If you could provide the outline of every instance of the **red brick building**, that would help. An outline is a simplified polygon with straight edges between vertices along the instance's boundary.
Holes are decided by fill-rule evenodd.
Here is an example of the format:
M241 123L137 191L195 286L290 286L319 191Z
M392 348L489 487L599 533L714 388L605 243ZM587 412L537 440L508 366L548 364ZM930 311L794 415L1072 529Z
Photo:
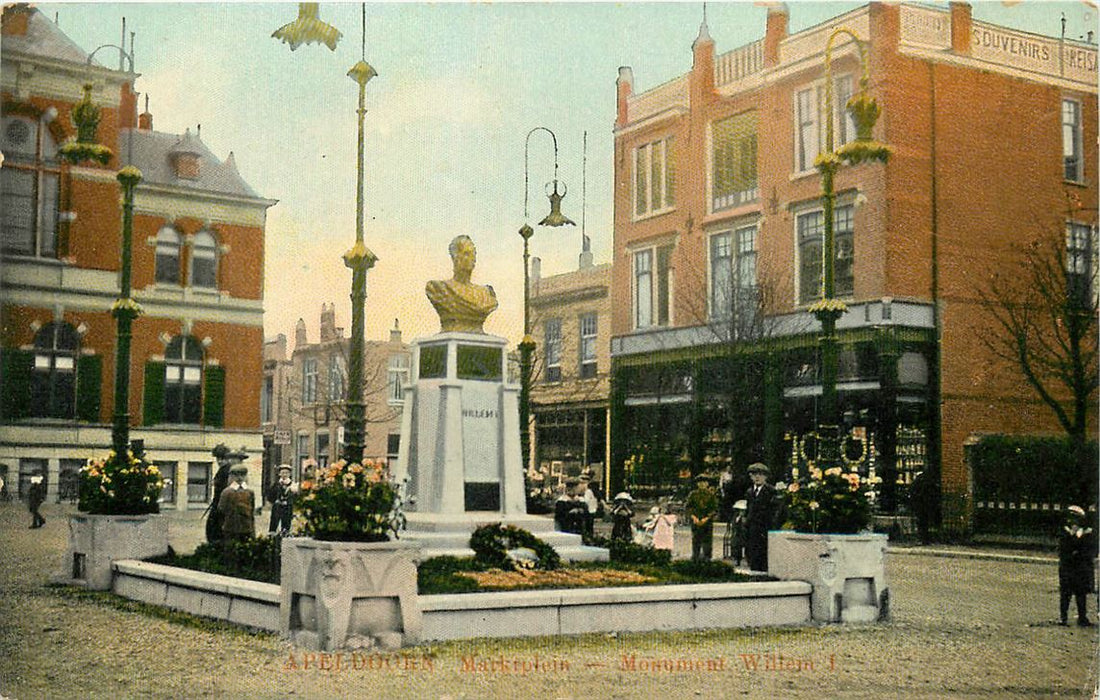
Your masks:
M132 295L144 310L133 326L129 404L133 439L144 439L148 453L171 481L164 500L179 507L204 507L209 498L213 447L219 443L248 448L259 482L264 237L266 210L276 202L258 196L238 174L232 153L223 161L208 150L197 133L171 134L154 131L149 111L139 115L132 70L106 68L100 61L119 49L97 50L91 59L37 9L14 4L4 8L2 58L3 181L0 222L2 309L0 316L3 363L0 439L0 471L12 493L23 494L30 473L46 473L50 497L68 495L75 473L87 458L105 456L111 445L116 325L109 309L119 294L121 231L120 187L115 174L130 163L143 173L134 195ZM71 112L87 83L100 116L96 140L114 153L108 164L66 164L57 156L57 148L75 134Z
M645 480L673 477L691 464L764 459L781 473L812 458L818 397L817 320L805 309L821 295L822 181L812 162L823 147L825 44L838 26L847 28L865 43L870 92L883 110L873 136L893 148L889 162L841 166L836 178L836 292L849 308L837 325L841 347L838 389L844 421L845 462L887 475L889 508L904 502L905 485L923 469L941 476L946 518L962 523L970 507L963 443L981 433L1059 434L1060 426L1015 369L992 358L978 338L989 321L977 298L984 278L1013 260L1017 246L1047 232L1074 234L1095 244L1097 195L1097 50L1091 45L975 22L966 2L941 9L907 4L873 3L792 35L785 6L772 5L762 39L719 55L704 23L693 45L693 70L646 92L636 89L631 68L620 69L615 144L615 227L612 334L612 467L638 452L656 455ZM861 64L856 45L842 33L832 44L833 120L837 148L855 137L843 105L859 86Z

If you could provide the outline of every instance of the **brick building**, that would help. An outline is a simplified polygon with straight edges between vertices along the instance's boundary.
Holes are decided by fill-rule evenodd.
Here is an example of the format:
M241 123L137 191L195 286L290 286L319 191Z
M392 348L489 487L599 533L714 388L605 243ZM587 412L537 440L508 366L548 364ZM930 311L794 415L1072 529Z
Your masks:
M609 342L611 323L611 264L594 264L591 251L583 251L577 270L541 278L539 259L535 258L532 265L530 303L532 329L537 345L531 394L534 435L535 464L558 484L561 475L575 476L589 467L598 475L599 482L606 484L608 407L610 366Z
M1059 434L1059 425L1014 368L991 357L978 338L990 322L977 299L983 278L1014 260L1015 246L1048 232L1087 243L1095 253L1097 181L1095 138L1097 131L1096 46L976 22L967 3L954 2L945 8L874 2L796 34L789 33L786 6L771 5L762 39L718 55L704 22L694 43L692 71L648 91L636 91L631 68L619 69L615 134L615 227L612 332L612 388L612 468L639 452L651 457L647 472L623 477L666 484L695 465L731 461L738 468L762 458L781 473L814 457L817 398L821 393L817 353L818 321L805 309L821 295L822 180L813 163L823 140L824 46L836 28L845 26L865 43L871 92L883 110L873 136L894 149L889 162L842 166L836 175L836 287L849 309L839 322L839 391L846 463L884 475L886 509L905 505L905 487L919 470L940 476L945 517L954 525L966 522L969 478L963 444L980 433ZM858 87L861 68L857 46L842 34L833 44L833 119L837 147L855 136L843 105ZM1089 278L1095 283L1095 255L1089 255Z
M204 507L211 495L212 448L220 442L255 453L257 466L262 449L259 425L263 305L262 290L266 210L276 202L257 195L238 173L232 152L224 161L208 151L197 133L171 134L154 131L149 109L139 116L132 70L107 68L97 60L120 51L113 47L90 58L37 9L11 4L3 12L2 79L3 119L2 242L2 391L0 435L0 472L13 492L23 495L30 473L45 472L50 498L68 494L85 459L105 456L111 447L116 323L109 310L119 294L121 232L120 189L115 172L130 163L144 175L134 194L132 290L144 313L134 322L131 352L129 409L133 438L144 440L149 457L159 464L168 482L164 500L179 507ZM114 153L107 165L62 163L56 149L74 134L71 110L91 83L91 100L101 113L96 140Z
M340 458L346 410L349 337L344 336L344 329L336 326L334 305L322 305L318 342L309 342L306 325L301 318L296 324L294 348L287 357L287 338L281 334L264 344L263 385L261 399L265 452L264 464L265 484L276 478L272 468L280 464L291 464L295 470L294 479L300 478L302 465L309 459L323 466ZM404 386L408 381L410 352L396 321L386 341L365 341L364 346L364 395L366 426L364 458L387 460L397 456L404 397Z

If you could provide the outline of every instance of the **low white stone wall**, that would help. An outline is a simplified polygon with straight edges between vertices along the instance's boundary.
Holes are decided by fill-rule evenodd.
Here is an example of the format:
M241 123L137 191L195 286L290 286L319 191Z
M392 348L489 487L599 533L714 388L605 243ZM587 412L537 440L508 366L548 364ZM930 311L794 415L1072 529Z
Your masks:
M422 640L441 640L487 637L548 636L600 632L632 632L768 626L807 624L810 620L810 585L802 582L756 582L752 583L677 585L430 595L419 597L423 619Z
M598 632L631 632L798 625L810 623L810 584L795 581L704 584L425 595L416 597L423 617L422 641L493 637L550 636ZM280 630L280 586L138 561L118 561L114 563L113 593L127 598L276 633Z
M123 597L204 617L216 619L253 628L275 632L280 631L280 612L281 590L279 585L258 582L135 560L115 561L112 592Z

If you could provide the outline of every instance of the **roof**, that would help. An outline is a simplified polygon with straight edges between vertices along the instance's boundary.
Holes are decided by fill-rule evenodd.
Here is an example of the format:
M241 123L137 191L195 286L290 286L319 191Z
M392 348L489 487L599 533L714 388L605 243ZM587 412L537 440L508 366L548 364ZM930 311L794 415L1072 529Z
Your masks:
M3 38L4 53L13 52L87 65L89 55L60 30L57 25L36 8L26 8L21 10L28 13L27 24L27 31L25 35L5 34ZM7 12L19 12L21 8L9 7ZM103 66L98 60L92 59L92 65Z
M125 129L120 132L118 150L121 156L125 158L128 138L132 137L132 164L141 169L143 183L257 199L262 199L241 176L236 167L233 153L224 161L219 160L200 139L188 130L184 135L137 129ZM177 176L172 157L181 152L197 155L200 163L199 176L195 179L181 178Z

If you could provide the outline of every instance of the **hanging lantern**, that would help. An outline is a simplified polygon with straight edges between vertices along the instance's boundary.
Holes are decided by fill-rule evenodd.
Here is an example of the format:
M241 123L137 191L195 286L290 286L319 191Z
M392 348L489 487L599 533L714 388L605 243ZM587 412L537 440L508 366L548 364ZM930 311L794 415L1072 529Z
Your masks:
M335 50L337 42L342 36L341 32L334 27L318 19L318 3L299 3L299 13L296 20L277 29L271 36L289 44L292 51L296 49L303 44L318 43L323 43L331 50Z
M546 183L548 188L552 185L553 191L547 194L551 205L551 211L538 225L557 227L565 225L575 225L575 223L560 212L561 202L567 191L564 181L561 183L563 191L559 194L558 189L559 181L555 179L552 183Z

